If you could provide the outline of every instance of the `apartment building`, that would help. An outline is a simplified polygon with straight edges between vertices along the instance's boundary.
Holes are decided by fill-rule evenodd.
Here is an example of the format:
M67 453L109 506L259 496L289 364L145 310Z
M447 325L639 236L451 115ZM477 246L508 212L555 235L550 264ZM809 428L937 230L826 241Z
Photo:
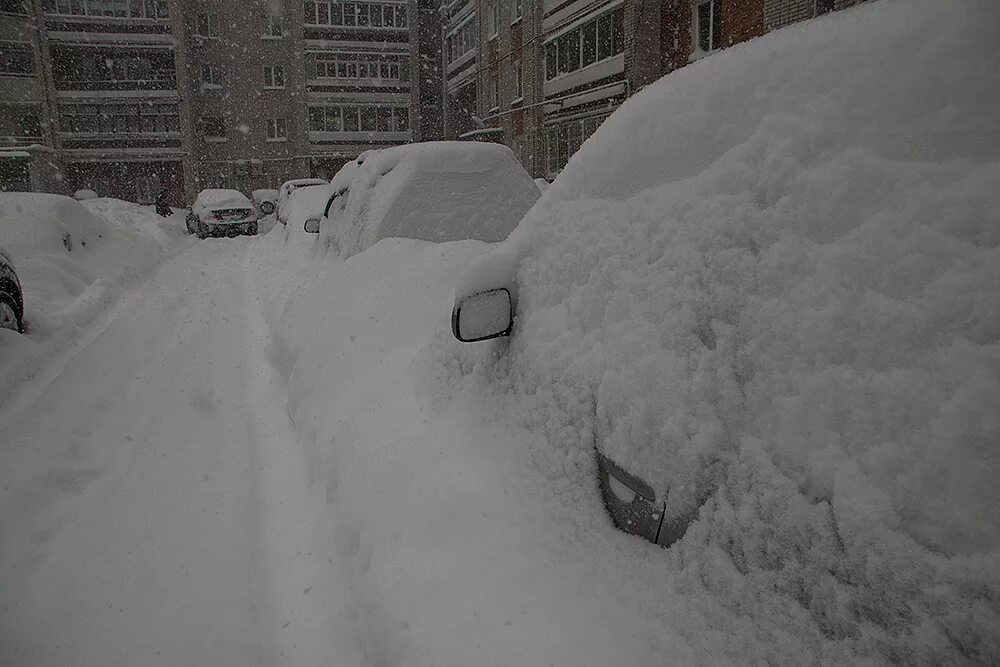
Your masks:
M165 189L171 202L181 205L204 187L233 187L244 191L275 186L292 177L329 175L364 150L441 136L440 24L435 3L424 0L385 0L357 2L321 0L1 0L0 15L0 189L27 189L70 193L81 188L145 203ZM426 15L423 28L411 19L420 12Z
M554 178L580 146L625 99L662 76L713 53L800 20L808 19L864 0L453 0L448 6L445 48L448 103L446 136L498 142L508 145L534 177ZM475 112L468 111L471 96L476 98Z
M41 56L28 4L23 0L0 0L0 116L0 184L7 184L9 188L29 189L41 185L46 179L42 177L48 166L52 143L51 129L41 122L48 114L45 84L41 76Z

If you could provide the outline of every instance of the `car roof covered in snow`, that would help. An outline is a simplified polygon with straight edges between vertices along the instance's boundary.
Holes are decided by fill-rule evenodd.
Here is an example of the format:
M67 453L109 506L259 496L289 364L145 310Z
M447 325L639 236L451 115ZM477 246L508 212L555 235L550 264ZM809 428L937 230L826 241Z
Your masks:
M467 142L426 142L366 152L357 160L344 166L333 180L335 191L348 190L347 199L324 228L323 234L345 255L356 254L384 237L399 237L438 242L471 239L494 242L504 239L539 196L538 188L508 148L498 144Z
M252 209L253 205L247 197L239 191L230 189L205 189L198 194L192 208L196 214L208 211L216 211L226 209L248 208Z

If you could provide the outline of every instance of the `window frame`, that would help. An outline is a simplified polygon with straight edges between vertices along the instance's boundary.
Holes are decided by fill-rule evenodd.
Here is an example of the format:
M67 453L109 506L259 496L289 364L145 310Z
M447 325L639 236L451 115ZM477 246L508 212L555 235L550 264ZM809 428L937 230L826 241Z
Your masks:
M224 88L224 74L220 67L203 62L200 66L200 86L201 90L220 90ZM206 73L209 75L206 80Z
M287 121L285 117L267 118L266 127L266 142L273 143L287 142Z
M0 54L9 51L13 57L9 59L0 55L0 63L14 63L19 56L26 59L27 71L17 71L4 69L5 65L0 65L0 76L7 77L33 77L37 76L36 62L34 50L31 42L16 40L0 40Z
M284 17L278 14L261 13L261 39L275 40L284 38Z
M585 69L611 60L624 53L624 8L619 5L572 28L553 37L544 44L543 76L546 83ZM594 36L594 61L584 65L585 33L592 27Z
M221 31L220 33L219 16L217 12L197 12L193 36L205 39L220 39ZM206 32L201 32L204 26Z
M283 90L287 87L283 65L265 65L263 68L263 90Z

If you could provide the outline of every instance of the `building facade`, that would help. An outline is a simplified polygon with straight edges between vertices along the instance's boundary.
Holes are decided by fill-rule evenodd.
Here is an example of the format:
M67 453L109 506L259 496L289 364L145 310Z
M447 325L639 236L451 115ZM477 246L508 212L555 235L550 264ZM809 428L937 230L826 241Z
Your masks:
M346 161L368 149L440 137L442 129L441 39L437 5L423 0L334 1L329 0L1 0L0 15L0 190L25 189L69 193L81 189L147 203L162 189L174 205L189 202L202 187L230 187L245 191L274 187L293 177L330 176Z
M446 6L447 25L444 40L447 101L445 135L449 137L502 142L512 149L533 177L554 178L580 146L625 99L662 76L710 54L785 26L864 0L454 0ZM468 106L472 96L476 101L474 113ZM478 39L470 41L463 26Z

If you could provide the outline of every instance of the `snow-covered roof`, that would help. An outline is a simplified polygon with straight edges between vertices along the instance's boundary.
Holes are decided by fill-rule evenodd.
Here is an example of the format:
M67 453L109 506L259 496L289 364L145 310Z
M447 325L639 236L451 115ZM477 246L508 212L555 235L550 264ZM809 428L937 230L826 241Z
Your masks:
M356 254L384 237L411 238L437 242L470 239L494 242L504 239L539 196L538 189L507 147L496 144L451 141L419 143L366 152L357 160L344 166L332 181L335 190L349 189L346 200L323 228L322 234L347 255Z

